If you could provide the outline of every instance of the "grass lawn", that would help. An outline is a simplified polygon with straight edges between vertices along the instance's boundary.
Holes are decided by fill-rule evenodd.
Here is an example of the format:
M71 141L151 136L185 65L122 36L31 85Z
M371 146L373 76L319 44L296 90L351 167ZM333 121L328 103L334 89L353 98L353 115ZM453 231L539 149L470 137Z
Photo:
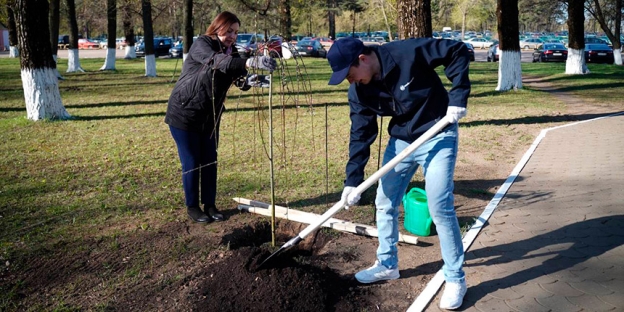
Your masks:
M100 72L104 59L81 59L85 73L65 73L67 60L61 60L59 70L65 78L59 85L64 106L73 117L72 121L27 121L18 59L0 58L0 266L3 271L0 277L28 271L28 257L40 257L60 248L69 254L77 251L64 246L74 246L85 240L104 239L114 250L116 237L152 231L169 222L185 218L178 156L167 126L163 122L168 98L181 67L181 61L174 59L157 59L157 78L144 78L144 60L116 60L117 71ZM230 198L241 197L270 202L269 155L269 115L272 115L276 203L319 214L340 197L348 151L349 115L346 95L347 85L327 86L330 70L325 59L304 59L305 65L288 60L286 75L273 77L274 91L270 98L266 89L243 92L231 87L222 124L219 154L219 184L217 206L232 210L237 206ZM517 91L496 92L498 63L472 63L471 68L472 92L469 101L468 116L460 121L460 155L457 166L458 200L477 194L490 198L541 129L584 117L570 114L565 102L545 92L526 87ZM580 76L563 75L565 64L522 64L523 75L542 78L560 90L586 101L588 105L607 105L610 111L624 111L624 67L589 64L592 74ZM0 278L0 310L13 310L20 283L5 284ZM358 209L351 212L350 221L365 223L372 219L372 209ZM368 174L377 170L379 146L375 143L367 169ZM126 279L104 278L112 289L134 275L127 271ZM194 251L182 244L172 247L171 253L181 254ZM151 256L147 256L137 270L144 270ZM415 185L423 181L419 172L414 179ZM382 134L382 149L388 136L385 130ZM383 118L384 131L390 119ZM366 192L370 201L375 192ZM474 211L484 208L475 204Z

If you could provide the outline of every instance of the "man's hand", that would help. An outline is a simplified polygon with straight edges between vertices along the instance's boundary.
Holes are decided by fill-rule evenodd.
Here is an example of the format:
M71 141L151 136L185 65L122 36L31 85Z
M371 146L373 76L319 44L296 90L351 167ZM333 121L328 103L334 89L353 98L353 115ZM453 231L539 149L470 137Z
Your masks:
M467 114L467 112L466 108L462 107L454 106L448 106L446 116L451 123L456 123Z
M341 195L341 200L344 200L348 210L348 206L352 206L357 204L359 201L361 197L361 195L354 192L353 192L356 188L357 187L347 186L343 189L342 197Z

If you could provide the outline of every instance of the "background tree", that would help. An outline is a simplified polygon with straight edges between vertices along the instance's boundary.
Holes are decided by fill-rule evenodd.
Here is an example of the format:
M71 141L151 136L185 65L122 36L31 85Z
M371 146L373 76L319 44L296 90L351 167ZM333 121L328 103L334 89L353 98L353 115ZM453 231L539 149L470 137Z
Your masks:
M78 41L79 37L75 6L75 0L67 0L67 14L68 22L70 26L69 42L68 53L68 67L66 72L85 72L81 67L79 57Z
M367 3L363 0L345 0L343 3L344 9L353 13L352 16L352 34L356 32L356 17L358 13L361 13L365 11L367 7Z
M500 91L514 90L522 88L521 57L520 47L518 37L518 4L517 0L497 0L498 35L500 39L499 46L501 53L499 63L499 67L498 84L495 90Z
M453 7L454 1L448 0L432 0L432 16L435 16L433 24L434 29L440 30L444 27L448 26L449 27L456 28L451 18Z
M328 28L329 26L328 32L328 36L334 39L336 38L336 16L338 12L337 11L337 1L335 0L327 0L327 8Z
M400 0L398 3L398 19L397 21L399 34L399 38L403 39L407 38L424 37L432 37L431 10L431 0Z
M17 33L17 28L15 18L15 13L13 7L7 4L7 20L8 20L7 24L9 36L9 44L10 50L9 57L14 58L19 57L19 53Z
M48 19L50 31L49 33L50 35L49 39L51 47L52 55L55 62L57 61L58 44L59 34L59 29L60 7L59 9L60 0L49 0L49 14Z
M264 0L263 4L257 1L254 5L246 0L240 0L243 7L247 9L247 12L253 13L251 17L247 14L237 14L242 23L241 27L244 29L252 29L246 32L260 33L265 35L267 38L269 34L269 29L277 29L273 27L271 27L272 21L279 21L279 18L272 19L270 18L271 14L270 9L272 11L271 0ZM243 20L248 21L243 23Z
M568 0L568 19L567 23L568 27L568 57L566 63L566 74L584 74L589 73L586 64L584 54L584 23L585 19L584 14L584 0Z
M194 33L193 32L193 0L184 0L184 7L183 11L184 19L184 27L183 50L183 60L185 60L189 50L193 42Z
M145 76L150 77L156 77L156 65L154 52L153 45L154 38L152 25L151 4L151 0L142 0L142 14L144 33L145 63L145 69L146 71Z
M117 4L116 0L107 0L107 52L105 61L104 65L99 70L115 70L116 58L116 40L117 18Z
M385 29L388 33L388 40L390 41L394 40L393 32L393 28L391 26L389 22L390 19L394 20L398 20L396 8L389 1L383 0L373 0L373 9L379 8L382 14L383 20L385 27ZM390 18L386 8L387 5L395 14L393 14L394 18ZM431 9L430 7L429 20L429 24L431 24ZM431 8L431 3L429 0L429 5Z
M564 21L566 18L566 14L562 5L562 2L558 1L530 0L519 0L519 23L521 31L543 31L550 32L559 30L560 26L556 21Z
M292 31L291 30L292 26L291 13L291 7L290 0L279 0L279 6L280 28L279 32L285 40L290 40L292 35Z
M50 41L53 60L58 63L57 55L58 51L59 30L60 12L60 0L49 0L49 17L50 37ZM60 74L56 66L54 70L58 79L64 79Z
M131 0L122 0L122 25L125 41L125 59L136 59L135 42L135 35L133 23L132 5Z
M497 3L493 0L477 0L475 7L470 11L471 18L469 20L468 26L472 28L472 30L478 30L482 31L491 30L497 25L496 9Z
M27 114L27 118L31 120L52 119L65 119L70 117L62 103L58 86L58 80L55 72L56 64L52 57L51 45L49 44L50 34L48 24L48 0L17 0L13 5L16 20L18 45L21 52L20 65Z
M594 0L587 3L586 9L600 25L601 28L612 43L614 52L621 50L620 34L621 30L622 6L622 0L617 0L603 1L602 5L599 0ZM622 65L622 58L621 53L614 53L614 60L615 64ZM604 6L605 10L602 9Z
M453 20L461 25L461 38L465 38L465 34L467 21L469 13L473 10L476 4L477 0L460 0L455 6L453 12Z

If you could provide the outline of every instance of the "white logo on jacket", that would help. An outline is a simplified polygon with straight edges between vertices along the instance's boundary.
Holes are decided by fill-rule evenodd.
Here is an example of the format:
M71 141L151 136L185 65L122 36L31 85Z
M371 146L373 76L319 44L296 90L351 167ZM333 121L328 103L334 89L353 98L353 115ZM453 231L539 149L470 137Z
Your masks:
M408 82L405 84L400 86L399 88L401 91L405 91L406 87L410 85L414 78L413 76L412 79Z

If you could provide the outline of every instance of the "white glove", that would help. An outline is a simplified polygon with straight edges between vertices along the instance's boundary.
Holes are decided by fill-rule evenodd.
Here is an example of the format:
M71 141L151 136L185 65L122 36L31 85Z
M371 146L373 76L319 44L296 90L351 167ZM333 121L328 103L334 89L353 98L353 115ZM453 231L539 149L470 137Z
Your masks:
M263 56L255 56L250 58L246 60L246 66L249 68L253 68L266 70L270 72L273 72L277 67L277 62L269 56Z
M348 206L352 206L357 204L361 198L361 194L359 194L355 192L352 192L357 188L355 187L349 186L345 186L342 193L341 200L344 200L348 210Z
M270 81L269 76L265 75L261 75L253 74L248 77L246 82L247 84L248 85L253 87L268 88L270 87Z
M467 113L466 108L462 107L454 106L448 106L446 116L451 123L457 123L462 117L466 116Z

